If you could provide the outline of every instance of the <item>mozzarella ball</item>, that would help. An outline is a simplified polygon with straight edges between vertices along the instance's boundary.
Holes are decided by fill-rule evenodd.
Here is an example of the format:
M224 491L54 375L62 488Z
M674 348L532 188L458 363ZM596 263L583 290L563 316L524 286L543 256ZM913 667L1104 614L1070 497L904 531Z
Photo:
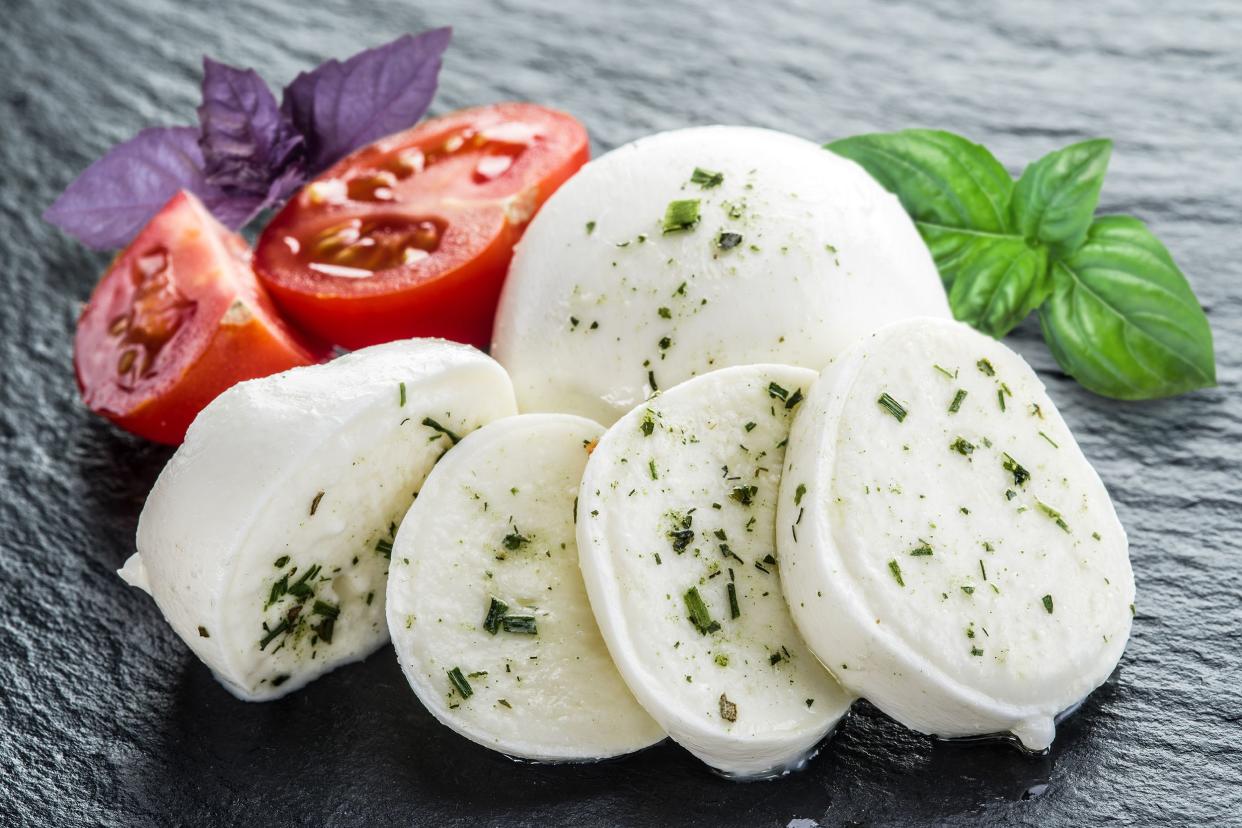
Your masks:
M444 724L477 743L514 757L539 761L589 761L629 753L665 739L663 731L639 706L614 668L592 614L579 569L574 530L576 495L589 450L604 430L596 423L570 415L536 414L497 420L465 438L431 473L397 534L388 589L388 623L401 667L420 701Z
M848 350L816 381L792 428L781 487L777 536L791 611L808 644L843 684L910 728L946 738L1010 733L1031 751L1049 747L1058 715L1076 705L1107 678L1119 661L1129 636L1135 591L1125 533L1103 485L1031 368L1006 346L957 322L912 320L887 327Z
M395 529L434 463L463 435L485 423L516 412L511 385L501 366L474 348L438 340L407 340L360 350L323 365L300 368L234 386L208 405L191 424L185 440L159 476L138 520L137 551L119 573L125 581L150 593L174 630L232 693L245 700L266 700L286 694L336 666L366 657L389 638L384 618L386 572Z
M849 708L852 699L819 664L795 629L781 591L785 579L774 536L775 505L790 419L816 375L811 370L787 366L761 365L724 369L684 382L630 412L609 429L589 459L579 494L577 534L582 571L594 613L614 661L636 698L676 741L723 775L748 778L778 775L801 766Z
M527 229L512 263L497 314L492 353L510 371L522 411L565 411L610 423L655 391L717 368L757 362L780 362L818 370L853 341L887 323L917 315L951 317L944 291L931 255L899 202L856 164L803 139L763 129L715 126L673 131L638 140L589 163L549 199Z

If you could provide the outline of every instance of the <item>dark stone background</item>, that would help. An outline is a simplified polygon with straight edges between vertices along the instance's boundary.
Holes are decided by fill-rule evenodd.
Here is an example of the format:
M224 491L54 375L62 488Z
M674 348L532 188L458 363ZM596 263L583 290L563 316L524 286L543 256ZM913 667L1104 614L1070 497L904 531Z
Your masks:
M1242 824L1242 587L1239 583L1242 433L1237 396L1242 320L1242 194L1242 6L1235 0L1168 3L1087 2L631 2L593 5L567 2L227 2L6 0L0 35L0 543L0 823L109 825L616 824L786 825L796 818L834 824ZM39 213L86 163L145 125L193 121L202 54L257 68L275 84L328 56L344 56L404 32L446 23L456 26L435 111L505 99L530 99L570 110L588 124L597 153L652 131L713 122L764 125L819 139L917 125L945 127L983 141L1016 173L1024 162L1072 140L1103 134L1117 141L1102 204L1143 217L1170 247L1208 310L1216 337L1221 387L1158 403L1122 404L1091 396L1057 371L1029 320L1011 340L1038 369L1111 491L1130 535L1139 595L1135 631L1118 676L1065 725L1050 755L1030 759L1005 746L937 744L862 706L805 772L771 784L732 784L711 776L685 752L669 744L612 764L570 767L520 767L437 726L409 692L389 648L280 702L252 706L230 698L163 623L152 601L112 574L129 553L141 502L169 452L116 431L81 408L71 379L70 342L75 313L106 261L40 222Z

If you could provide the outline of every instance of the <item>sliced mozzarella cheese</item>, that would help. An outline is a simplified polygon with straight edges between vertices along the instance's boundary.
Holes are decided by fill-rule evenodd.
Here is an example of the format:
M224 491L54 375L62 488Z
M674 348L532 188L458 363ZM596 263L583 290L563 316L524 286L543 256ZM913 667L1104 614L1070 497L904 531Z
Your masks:
M172 627L230 691L244 700L265 700L283 695L341 664L363 658L387 640L383 602L389 550L397 525L435 461L462 435L491 420L515 413L511 386L501 366L475 349L439 340L409 340L361 350L322 364L235 385L202 410L155 484L138 521L137 552L119 573L126 581L150 593Z
M604 430L597 423L570 415L538 414L498 420L466 438L433 470L397 534L388 589L388 622L401 667L419 699L439 720L467 738L511 756L544 761L578 761L600 759L639 750L663 739L665 734L638 705L613 666L590 609L579 569L574 530L576 494L589 449Z
M674 739L721 773L740 776L771 776L799 766L848 709L851 700L808 650L793 625L781 591L783 571L775 556L775 502L790 418L816 373L790 366L758 365L725 369L690 380L634 409L610 428L591 456L580 490L577 533L582 570L596 618L616 664L637 699Z
M526 231L513 260L498 310L492 353L511 372L521 410L578 412L608 425L654 391L717 368L758 362L778 362L818 369L858 337L892 321L918 315L951 316L936 268L914 225L896 199L853 162L797 137L761 129L717 126L678 130L641 139L589 163L549 199ZM686 214L665 216L671 202L695 201ZM671 229L696 211L698 222L685 229Z
M817 380L792 429L781 490L777 532L791 610L807 642L844 684L914 730L946 737L1012 732L1030 750L1044 749L1053 739L1055 716L1079 702L1109 676L1123 652L1130 630L1134 591L1126 538L1106 491L1035 374L1018 355L992 339L954 322L915 320L888 327L849 350Z

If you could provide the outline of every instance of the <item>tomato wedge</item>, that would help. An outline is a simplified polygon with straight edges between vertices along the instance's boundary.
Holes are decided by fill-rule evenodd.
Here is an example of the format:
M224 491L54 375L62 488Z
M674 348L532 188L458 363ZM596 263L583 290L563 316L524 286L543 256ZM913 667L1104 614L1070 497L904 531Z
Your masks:
M128 431L163 443L178 444L197 413L221 392L237 382L316 362L326 351L307 343L286 327L253 274L247 242L220 224L194 195L183 191L174 196L113 262L93 292L78 321L74 346L75 375L87 407Z
M281 309L302 328L327 341L352 348L413 336L438 336L485 347L489 344L492 320L513 247L530 218L544 201L590 157L586 129L569 115L528 103L504 103L452 113L386 138L349 155L301 190L270 223L261 236L254 258L256 272Z

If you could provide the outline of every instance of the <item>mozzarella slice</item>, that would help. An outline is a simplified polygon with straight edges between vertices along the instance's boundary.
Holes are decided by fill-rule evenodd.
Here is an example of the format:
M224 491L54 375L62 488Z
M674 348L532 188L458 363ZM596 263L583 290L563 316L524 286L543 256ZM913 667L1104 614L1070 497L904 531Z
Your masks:
M582 570L595 615L615 663L637 699L677 742L724 774L746 777L775 775L800 766L849 708L851 700L809 652L793 625L782 595L782 569L774 554L775 501L790 419L816 374L808 369L758 364L725 369L690 380L634 409L609 429L590 458L580 491L577 533Z
M185 441L162 471L142 511L137 532L137 552L119 573L128 582L150 593L174 630L232 693L245 700L267 700L286 694L336 666L363 658L387 640L384 612L385 580L395 528L435 461L462 435L489 421L515 413L512 388L501 366L475 349L440 340L408 340L360 350L323 365L300 368L233 386L205 408L191 425Z
M574 530L576 493L590 447L603 431L598 424L572 415L525 415L494 422L463 440L432 472L398 532L388 590L388 622L401 667L419 699L442 723L477 743L515 757L544 761L578 761L600 759L639 750L665 738L662 731L633 698L613 666L592 615L579 569Z
M1055 719L1105 680L1118 662L1129 635L1135 590L1124 533L1104 487L1033 371L1007 347L954 321L915 320L892 325L850 349L814 384L792 430L781 489L777 535L790 607L806 641L842 683L912 729L946 738L1010 732L1032 751L1046 748L1053 740Z
M732 365L777 361L818 370L855 339L889 322L920 315L951 317L938 272L915 227L895 197L881 188L861 167L806 140L763 129L717 126L678 130L640 139L589 163L552 196L527 228L512 263L497 314L492 353L511 373L522 411L566 411L611 423L658 388L668 388L692 376Z

